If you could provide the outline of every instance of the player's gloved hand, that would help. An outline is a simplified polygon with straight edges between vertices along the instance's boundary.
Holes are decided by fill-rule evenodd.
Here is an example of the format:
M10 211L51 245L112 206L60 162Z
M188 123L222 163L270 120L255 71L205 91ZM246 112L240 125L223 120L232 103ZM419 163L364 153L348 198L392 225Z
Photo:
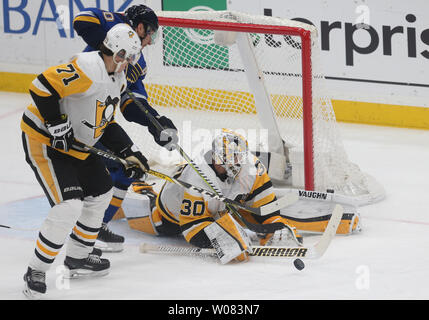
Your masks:
M175 149L178 142L178 136L177 129L173 123L170 119L164 116L160 116L156 116L158 121L164 129L163 131L159 131L151 122L148 127L149 131L153 136L156 143L161 146L165 148L169 151L171 151Z
M150 169L147 160L134 144L120 152L120 156L126 160L130 161L135 163L135 165L129 166L125 166L125 175L129 178L137 180L141 179L146 175L145 172Z
M62 114L60 119L52 121L45 121L45 125L49 132L51 136L50 141L52 147L56 149L63 150L67 152L71 147L74 140L74 135L72 125L66 114Z

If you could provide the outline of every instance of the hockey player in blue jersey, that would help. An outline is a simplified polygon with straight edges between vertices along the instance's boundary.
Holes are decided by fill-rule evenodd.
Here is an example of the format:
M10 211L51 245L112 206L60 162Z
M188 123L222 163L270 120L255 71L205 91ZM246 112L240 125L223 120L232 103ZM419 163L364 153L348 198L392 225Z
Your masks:
M92 51L97 50L104 39L108 30L118 23L128 23L138 34L142 42L142 49L155 41L158 29L158 18L153 10L144 5L135 5L128 8L124 13L110 12L95 8L87 9L81 12L74 18L73 26L77 33L86 42L87 46L84 51ZM135 122L147 127L156 142L171 151L172 141L177 141L177 130L172 121L164 116L160 116L156 110L149 105L147 92L143 83L147 69L146 62L142 54L137 64L128 67L126 71L127 86L139 100L169 133L169 137L163 136L149 120L145 114L126 93L121 97L121 110L124 117L127 121ZM114 191L112 200L105 213L103 224L98 236L98 244L102 245L102 250L109 251L123 251L124 237L113 233L107 228L107 224L119 210L128 188L132 182L141 178L143 173L139 176L133 176L115 163L111 162L106 164L110 172L114 185ZM140 161L146 160L142 153L134 149L133 153Z

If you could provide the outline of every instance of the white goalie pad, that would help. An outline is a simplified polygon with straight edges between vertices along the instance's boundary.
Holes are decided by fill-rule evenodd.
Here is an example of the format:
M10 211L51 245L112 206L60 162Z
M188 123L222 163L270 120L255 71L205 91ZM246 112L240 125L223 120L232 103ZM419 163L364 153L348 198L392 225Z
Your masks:
M151 212L150 204L150 200L148 196L140 194L130 191L129 190L126 196L123 201L121 206L127 218L137 218L142 217L149 216Z
M281 215L284 216L294 218L301 220L316 220L319 218L328 216L332 211L333 207L337 204L340 204L344 209L343 217L347 217L349 220L350 227L348 231L343 234L350 234L361 230L360 221L360 215L358 212L358 206L354 198L333 193L328 193L302 190L300 189L285 189L275 189L275 193L279 197L283 196L289 193L295 193L299 196L299 200L293 204L280 210ZM308 230L297 228L300 231L308 231Z
M241 241L245 242L246 247L244 250L237 240L229 233L217 223L212 223L204 229L204 231L211 242L222 264L225 264L236 258L244 252L247 251L251 252L251 241L247 234L235 220L231 217L231 221L232 221L241 238Z
M275 232L265 245L266 246L273 246L298 247L303 245L297 240L297 239L291 227L286 225L284 229L276 230Z

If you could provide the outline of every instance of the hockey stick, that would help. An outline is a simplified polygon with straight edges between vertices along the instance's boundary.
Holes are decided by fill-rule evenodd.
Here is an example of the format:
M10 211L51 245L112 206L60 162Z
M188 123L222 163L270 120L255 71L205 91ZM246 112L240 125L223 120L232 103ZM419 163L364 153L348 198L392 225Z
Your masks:
M110 152L105 151L94 147L93 146L89 146L74 139L73 143L73 147L79 150L80 151L82 151L94 154L119 163L125 166L133 166L137 165L134 162L123 159L122 158L117 156Z
M239 202L214 193L207 190L190 184L181 180L174 178L162 173L150 169L147 173L160 178L167 181L180 185L185 188L194 190L201 193L228 204L233 205L240 208L261 216L267 215L272 213L278 210L289 206L298 201L298 195L294 193L290 193L277 200L263 206L256 208L247 206Z
M259 246L252 246L253 251L249 256L265 257L298 258L317 259L323 256L335 235L343 214L344 209L341 205L337 204L333 211L329 222L320 240L315 245L306 247ZM212 248L203 248L187 247L141 243L138 250L142 253L155 253L175 255L202 256L217 256L216 250Z
M294 193L290 193L275 201L258 208L249 207L237 201L225 197L195 186L181 180L173 178L165 174L150 169L144 172L162 179L179 185L187 189L192 189L228 204L234 205L258 215L268 215L278 210L293 204L298 200L298 195ZM75 148L98 155L122 164L122 165L131 166L135 165L133 161L128 161L109 152L101 150L95 147L89 146L77 141L72 144Z
M249 222L244 218L242 216L236 208L226 203L226 207L235 215L238 220L244 224L251 230L257 233L272 233L284 227L284 224L278 222L264 225L260 224L254 224ZM222 192L214 185L195 163L184 151L178 144L175 144L175 148L190 166L203 180L210 188L215 194L219 196L223 196ZM163 127L159 122L135 96L127 87L126 92L136 105L146 114L153 125L161 132L165 129Z
M0 228L4 228L13 230L22 231L37 231L40 229L33 228L35 229L29 228L20 228L13 226L6 225L0 224Z

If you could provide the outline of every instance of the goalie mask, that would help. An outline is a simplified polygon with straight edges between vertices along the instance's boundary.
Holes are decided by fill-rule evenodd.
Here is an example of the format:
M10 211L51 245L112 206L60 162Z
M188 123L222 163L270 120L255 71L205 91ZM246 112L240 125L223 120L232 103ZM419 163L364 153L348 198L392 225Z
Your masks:
M117 66L115 71L116 73L120 69L122 64L129 63L133 65L137 63L141 55L141 43L140 39L137 34L129 25L124 23L121 23L114 26L108 31L105 39L103 42L104 46L108 49L113 53L113 60Z
M234 132L227 129L222 129L221 134L217 135L213 141L212 146L212 152L213 162L221 166L226 170L226 174L230 181L236 178L236 176L240 173L242 166L247 159L248 145L247 141L240 135Z

